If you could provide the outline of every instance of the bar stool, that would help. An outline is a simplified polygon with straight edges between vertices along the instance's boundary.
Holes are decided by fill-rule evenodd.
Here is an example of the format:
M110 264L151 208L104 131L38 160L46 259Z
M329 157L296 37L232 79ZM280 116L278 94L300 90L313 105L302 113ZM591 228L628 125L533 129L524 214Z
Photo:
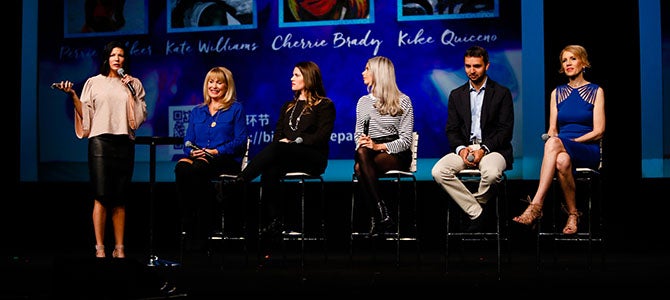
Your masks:
M509 240L507 236L508 222L507 214L505 209L507 200L507 177L505 172L503 172L501 182L493 186L495 195L489 201L487 205L495 204L495 227L491 231L491 226L487 226L486 229L480 232L465 232L458 228L460 230L452 230L451 209L456 210L457 220L464 218L465 216L463 212L454 201L448 201L447 205L446 220L445 270L448 275L449 271L450 251L450 240L455 239L459 241L462 246L464 242L495 242L496 246L496 253L497 275L498 280L502 280L501 255L501 242L506 241L509 254ZM475 188L481 179L481 172L477 169L464 169L455 176L470 188Z
M417 226L417 190L416 179L418 146L419 134L413 131L413 142L411 147L412 153L412 160L409 171L391 170L379 177L380 181L392 182L395 183L397 197L396 198L396 233L387 234L384 240L396 241L396 267L400 266L400 245L401 241L414 241L416 245L417 262L421 260L420 255L420 243ZM352 183L353 187L352 191L350 217L350 238L349 253L350 261L353 261L354 240L363 239L370 239L370 232L361 232L355 229L355 209L358 179L354 173L352 176ZM402 186L402 182L411 182L412 197L410 199L412 207L412 220L407 231L401 230L401 222L405 216L401 214Z
M325 192L325 183L322 174L317 175L301 172L289 172L280 179L283 184L293 183L298 185L300 190L298 195L300 206L299 227L298 231L285 229L282 233L282 245L284 249L283 254L284 261L286 261L286 243L290 241L299 241L299 269L301 274L304 274L305 249L305 241L319 241L323 243L324 261L328 259L326 226L325 217L326 213ZM319 225L317 230L313 230L308 232L309 226L306 225L306 185L310 182L315 182L319 184L319 191L321 215L319 218ZM259 205L258 216L259 224L262 224L262 204L259 199ZM259 237L261 236L261 229L259 225ZM261 240L259 239L259 250Z
M212 244L220 241L222 248L226 242L241 242L243 251L245 256L245 264L248 264L249 259L248 252L248 235L246 213L238 214L242 216L241 225L241 229L237 232L233 232L228 230L226 219L226 215L225 202L231 200L227 196L234 192L229 190L234 184L238 174L232 174L224 173L213 179L217 192L216 196L218 202L221 203L220 222L220 231L215 232L208 237L210 244L210 253ZM241 161L241 166L240 171L244 170L248 164L249 158L249 151L251 143L251 138L247 137L245 153ZM247 193L247 183L240 187L242 191L242 205L246 205ZM224 251L222 251L222 258L225 259Z
M536 245L537 271L541 270L542 266L541 252L541 245L543 241L551 242L553 253L553 260L556 264L559 244L569 244L585 243L587 247L587 269L592 270L593 252L593 246L597 243L601 248L601 265L605 264L605 243L604 226L602 187L603 168L602 155L602 139L600 145L601 160L597 169L585 168L577 168L574 175L577 201L577 205L582 214L580 218L583 222L579 222L578 233L567 235L562 232L562 225L560 221L565 219L559 217L559 212L562 205L560 186L555 176L552 182L553 199L551 203L550 213L538 221Z

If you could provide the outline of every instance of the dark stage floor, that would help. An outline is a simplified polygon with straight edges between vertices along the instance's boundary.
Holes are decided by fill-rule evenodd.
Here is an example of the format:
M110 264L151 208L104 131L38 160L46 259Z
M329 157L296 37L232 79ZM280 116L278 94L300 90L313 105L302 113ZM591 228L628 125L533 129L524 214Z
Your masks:
M467 243L454 249L450 257L447 274L443 250L423 249L418 262L414 245L402 244L400 262L396 266L395 243L382 242L374 252L361 246L350 260L348 251L327 251L327 258L321 248L311 246L306 249L304 267L301 271L296 249L288 247L286 252L279 251L268 265L259 267L255 249L250 251L247 257L238 245L229 245L225 251L219 248L211 255L204 253L186 253L178 266L148 266L149 256L145 253L129 253L126 259L96 259L93 252L37 253L6 257L0 272L3 278L0 290L0 299L215 299L261 296L302 296L317 297L371 295L388 297L404 295L425 298L435 296L486 294L515 296L562 295L571 298L570 293L588 291L604 295L633 293L638 296L647 295L666 289L670 282L668 253L650 253L638 254L616 250L603 253L594 248L590 271L584 245L568 245L560 247L555 260L551 251L543 252L539 271L534 247L522 251L512 248L502 253L501 274L497 272L496 248L485 243ZM179 262L180 256L178 252L167 252L158 258Z
M542 243L541 270L537 269L536 236L525 227L509 226L508 243L502 242L501 279L498 278L495 243L450 243L449 273L446 272L445 256L444 199L437 196L433 182L421 183L419 209L420 261L413 241L402 241L400 263L396 266L395 243L383 241L375 245L376 253L365 240L358 241L351 261L349 255L349 184L329 185L328 246L327 261L319 241L306 241L304 268L300 271L295 240L288 244L286 260L282 256L283 251L276 252L270 265L258 268L256 239L251 235L246 257L239 241L217 244L212 254L189 252L180 259L176 230L176 214L171 210L174 187L170 185L160 186L155 227L148 226L150 213L144 193L131 202L126 244L127 259L95 259L90 221L90 199L76 193L83 190L80 185L56 184L24 187L24 201L7 201L1 221L4 241L0 247L0 300L33 299L237 299L273 296L292 296L298 298L338 298L363 295L376 298L406 296L422 298L475 297L479 295L578 299L593 295L646 297L664 293L670 286L670 252L666 248L667 215L666 200L654 201L651 209L641 204L668 194L668 182L646 181L638 197L621 199L615 197L619 189L609 189L605 246L597 242L593 247L592 268L588 268L588 249L584 243L561 243L557 249L555 262L551 244ZM510 182L510 213L524 211L519 199L530 189L520 182ZM159 258L183 263L178 266L148 266L150 253L158 254ZM255 232L254 207L250 205L248 218L251 222L248 230ZM154 228L154 250L149 251L148 228ZM45 195L61 195L73 201L49 201L53 198ZM147 185L138 185L138 191L148 191ZM551 221L548 210L543 220Z

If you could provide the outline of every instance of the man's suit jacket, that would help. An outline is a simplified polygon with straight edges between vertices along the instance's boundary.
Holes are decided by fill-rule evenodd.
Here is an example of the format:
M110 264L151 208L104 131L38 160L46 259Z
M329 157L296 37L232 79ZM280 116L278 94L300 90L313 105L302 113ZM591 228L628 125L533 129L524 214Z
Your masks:
M498 152L505 158L508 171L512 169L513 159L513 151L511 141L513 136L514 114L513 100L510 90L506 87L488 78L485 87L481 113L481 123L482 139L481 144L486 146L492 152ZM471 121L470 86L468 81L463 85L451 91L448 102L448 117L446 127L446 134L453 152L460 145L469 145L471 133Z

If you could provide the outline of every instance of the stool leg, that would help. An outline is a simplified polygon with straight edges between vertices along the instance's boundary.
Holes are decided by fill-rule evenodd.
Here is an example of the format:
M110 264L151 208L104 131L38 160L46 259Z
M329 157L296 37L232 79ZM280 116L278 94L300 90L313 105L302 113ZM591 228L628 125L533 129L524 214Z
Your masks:
M496 214L496 227L497 259L497 270L498 280L501 280L501 239L500 222L500 218L499 207L500 197L498 193L495 198L496 204L495 202L496 208L495 206Z
M300 245L300 270L300 274L303 275L304 267L304 261L305 229L305 180L301 178L300 182L301 188L301 219Z
M257 218L258 222L257 229L257 261L260 265L262 263L264 258L263 255L264 255L262 247L262 231L263 227L262 216L262 201L263 191L262 184L259 190L259 199L257 203Z
M401 237L400 228L401 214L400 216L401 206L401 181L399 176L396 180L397 180L397 197L396 204L397 202L396 213L396 249L396 268L400 268L400 241Z
M415 178L413 178L413 196L412 200L413 210L413 222L412 224L414 237L415 239L416 247L417 261L418 265L416 266L421 266L421 247L419 233L417 223L418 214L417 205L417 183Z
M327 208L325 198L325 183L321 177L320 182L320 186L321 208L321 225L320 223L321 229L321 237L323 240L324 262L328 261L328 247L326 224Z
M350 219L350 227L349 248L349 257L350 263L353 263L353 251L354 235L353 237L354 229L354 215L355 199L356 187L355 174L352 180L352 193L351 198Z
M446 229L445 250L445 273L449 274L448 273L449 267L449 256L450 254L449 249L449 245L450 235L449 237L450 229L450 210L449 205L451 205L452 204L448 203L446 205L447 212L446 213Z

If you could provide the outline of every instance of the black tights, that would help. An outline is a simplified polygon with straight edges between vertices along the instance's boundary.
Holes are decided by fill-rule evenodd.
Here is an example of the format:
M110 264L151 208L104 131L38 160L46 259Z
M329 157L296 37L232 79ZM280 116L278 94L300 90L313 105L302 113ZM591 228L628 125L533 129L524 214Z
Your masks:
M212 180L222 172L233 174L239 172L240 168L240 164L231 156L221 155L212 160L206 161L200 159L181 160L177 162L174 169L180 215L182 224L182 230L185 230L196 239L205 239L216 227L217 214L221 208L215 197L216 193Z
M321 152L313 148L299 144L294 143L272 142L257 154L254 157L246 168L239 174L238 179L247 183L260 175L262 192L261 199L262 207L263 211L262 216L262 223L266 225L276 218L282 217L284 213L282 209L282 196L280 182L282 176L289 172L294 172L298 171L313 174L321 174L325 171L327 164L327 157Z
M175 167L175 174L177 189L178 201L181 218L182 230L186 231L196 239L204 240L209 230L212 229L215 208L214 201L214 191L211 179L214 175L208 163L201 160L195 159L193 163L179 161Z
M354 172L362 186L366 197L366 203L371 215L376 218L380 217L373 213L378 211L377 206L382 200L380 196L378 177L388 171L393 170L409 170L409 163L412 162L408 160L402 155L396 155L372 150L368 148L361 147L356 150L355 159Z

